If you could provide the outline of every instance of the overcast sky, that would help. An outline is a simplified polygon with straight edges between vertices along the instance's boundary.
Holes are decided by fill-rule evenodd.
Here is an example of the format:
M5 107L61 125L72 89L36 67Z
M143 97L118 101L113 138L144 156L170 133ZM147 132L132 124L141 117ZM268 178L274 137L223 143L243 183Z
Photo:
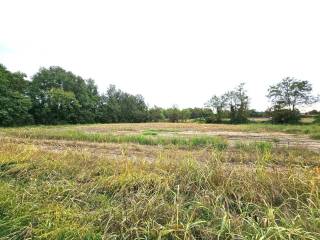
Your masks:
M180 107L201 107L214 94L220 94L242 82L246 83L252 107L263 111L269 104L265 97L268 86L288 76L310 81L313 85L315 93L320 94L320 0L221 0L217 1L159 0L127 0L100 1L96 0L85 1L77 0L27 0L0 0L0 62L13 71L21 70L30 77L42 66L58 65L83 77L95 79L100 92L104 92L111 83L123 90L134 94L141 93L148 104L166 107L176 104Z

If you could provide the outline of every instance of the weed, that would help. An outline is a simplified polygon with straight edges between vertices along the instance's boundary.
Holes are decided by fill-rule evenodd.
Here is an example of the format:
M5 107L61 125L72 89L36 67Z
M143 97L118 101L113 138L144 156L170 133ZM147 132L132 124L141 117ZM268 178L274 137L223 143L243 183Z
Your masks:
M217 160L200 162L193 159L192 156L175 161L163 157L152 162L140 160L133 161L125 158L113 160L105 156L96 157L86 152L81 153L72 151L58 152L51 152L32 147L9 143L0 145L1 163L8 167L0 168L0 238L25 239L29 238L38 239L179 239L234 239L238 238L251 239L319 239L319 211L320 207L319 194L320 185L317 173L303 168L298 170L274 171L263 170L257 173L255 167L251 168L226 166L221 158L229 157L226 151L214 152L213 157ZM257 149L265 151L269 145L258 143ZM10 171L11 166L20 169L19 174L13 175Z

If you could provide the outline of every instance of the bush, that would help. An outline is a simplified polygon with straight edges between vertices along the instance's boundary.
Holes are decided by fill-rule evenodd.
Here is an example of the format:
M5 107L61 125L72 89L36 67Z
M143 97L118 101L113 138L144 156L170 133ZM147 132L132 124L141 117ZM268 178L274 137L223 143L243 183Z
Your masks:
M320 124L320 115L317 115L314 121L314 123Z
M298 123L300 119L301 118L300 113L298 110L280 109L278 110L276 110L271 113L272 119L272 123L285 124L287 123L290 124Z

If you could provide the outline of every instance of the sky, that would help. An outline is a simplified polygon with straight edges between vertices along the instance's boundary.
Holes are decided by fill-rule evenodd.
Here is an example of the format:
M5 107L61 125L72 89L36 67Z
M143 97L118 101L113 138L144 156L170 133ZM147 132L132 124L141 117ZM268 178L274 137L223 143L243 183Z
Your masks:
M320 0L314 0L209 0L192 1L186 0L115 0L111 1L101 0L0 0L1 7L0 22L0 62L12 71L21 71L27 74L29 78L41 67L60 66L85 78L93 78L102 94L110 84L115 84L118 88L133 94L142 94L150 106L170 107L174 104L180 107L203 107L204 103L214 94L220 94L232 89L240 83L245 81L250 99L251 108L264 111L270 104L265 96L269 86L288 76L310 81L313 85L315 95L320 93Z

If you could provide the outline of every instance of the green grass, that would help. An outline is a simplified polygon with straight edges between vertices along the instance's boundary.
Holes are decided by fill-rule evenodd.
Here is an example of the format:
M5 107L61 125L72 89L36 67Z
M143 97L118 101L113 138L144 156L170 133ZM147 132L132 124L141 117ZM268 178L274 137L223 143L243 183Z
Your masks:
M219 149L221 150L227 148L227 141L220 137L208 136L177 137L158 136L152 132L148 131L147 134L133 135L117 135L106 133L89 133L84 131L78 130L69 129L40 128L39 127L35 128L8 129L4 132L9 136L13 136L22 138L43 139L71 140L84 141L96 142L119 143L135 143L145 145L173 145L181 147L200 147L207 146Z
M311 239L319 239L320 217L320 188L319 172L311 169L290 167L285 170L271 170L267 168L261 168L259 162L253 163L252 167L238 167L224 164L231 156L225 151L212 151L211 156L202 161L197 161L191 156L176 161L163 157L152 161L120 159L112 160L105 156L98 157L85 152L66 151L62 152L51 152L39 149L31 145L20 145L9 143L1 143L0 151L0 239ZM251 155L242 155L249 160ZM266 145L258 143L257 148ZM262 153L256 152L262 158Z
M246 151L256 150L262 152L262 153L267 152L272 150L273 144L271 142L261 141L258 141L254 142L236 142L235 147L236 145L236 148Z
M158 131L154 130L146 130L145 132L144 130L142 134L146 136L154 136L158 135Z
M320 134L320 124L307 124L287 125L277 125L265 123L266 124L259 123L256 123L252 124L247 124L239 125L239 129L240 129L244 131L259 132L263 131L268 132L283 132L293 134L305 134L310 136L315 139L319 139L318 137Z

